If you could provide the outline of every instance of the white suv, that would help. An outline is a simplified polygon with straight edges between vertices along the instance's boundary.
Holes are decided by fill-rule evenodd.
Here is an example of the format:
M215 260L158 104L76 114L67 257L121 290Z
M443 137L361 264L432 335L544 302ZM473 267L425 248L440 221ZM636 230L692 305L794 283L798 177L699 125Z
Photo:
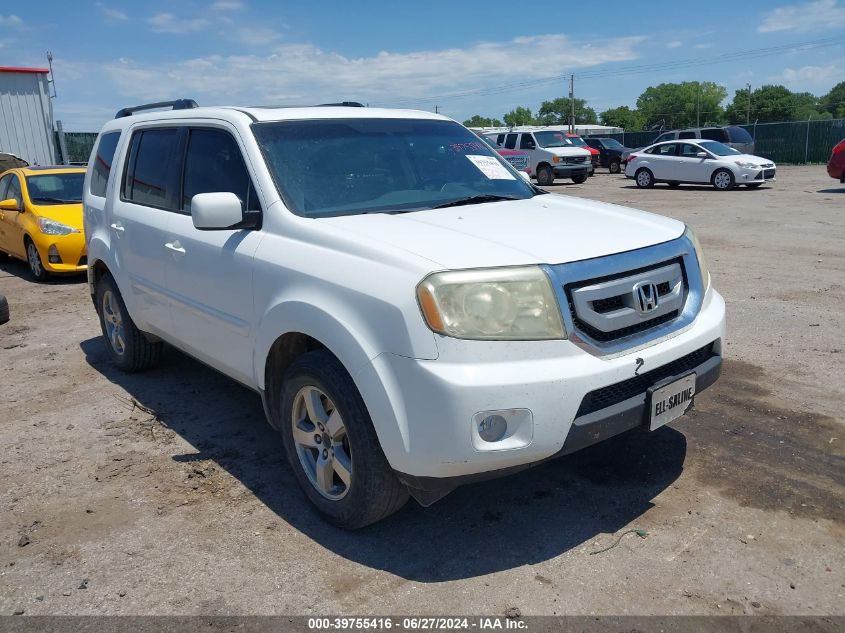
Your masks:
M682 222L616 206L549 194L531 185L490 147L454 121L432 113L345 106L274 109L226 107L198 108L190 101L178 101L171 111L124 110L103 128L91 156L83 194L90 286L110 356L125 371L144 370L158 362L165 341L258 392L305 495L333 522L348 529L366 525L399 509L410 494L426 506L461 484L517 470L635 428L654 429L682 415L696 394L719 376L724 332L724 301L713 288L696 240Z
M565 131L549 129L526 130L516 129L512 131L489 135L490 139L507 149L516 149L526 152L529 157L528 173L536 177L538 184L545 186L553 185L555 178L568 178L577 184L583 183L594 171L590 152L574 144Z

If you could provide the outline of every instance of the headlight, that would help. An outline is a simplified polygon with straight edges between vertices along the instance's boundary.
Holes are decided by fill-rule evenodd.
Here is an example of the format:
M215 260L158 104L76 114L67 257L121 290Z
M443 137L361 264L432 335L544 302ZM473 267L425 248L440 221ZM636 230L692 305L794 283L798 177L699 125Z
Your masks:
M426 322L433 331L456 338L482 340L535 340L562 339L566 337L558 303L550 282L544 271L538 266L441 272L429 275L417 287L418 302Z
M702 248L697 238L692 230L688 226L685 231L684 235L692 244L694 248L701 275L702 285L705 291L710 288L710 276L706 261L704 257Z
M742 168L751 169L759 169L760 167L756 164L751 162L735 161L736 165Z
M563 157L559 156L554 156L553 155L552 160L554 163L559 163L563 161L564 160Z
M74 228L56 221L41 217L40 216L37 220L41 232L47 235L67 235L73 233L80 233L79 229Z

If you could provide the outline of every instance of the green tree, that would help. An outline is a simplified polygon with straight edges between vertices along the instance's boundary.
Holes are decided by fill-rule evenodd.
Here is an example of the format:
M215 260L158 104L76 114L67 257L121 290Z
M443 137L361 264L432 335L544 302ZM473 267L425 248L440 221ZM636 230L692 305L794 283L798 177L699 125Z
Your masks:
M633 110L627 106L621 106L603 111L600 115L600 120L603 125L618 127L628 130L642 130L644 127L644 120L641 114L637 110Z
M500 127L504 124L499 119L486 117L476 114L469 119L464 121L463 124L468 127Z
M834 86L827 94L820 99L820 103L824 111L828 112L835 118L845 118L845 80Z
M637 108L647 126L663 121L667 127L673 128L690 127L702 124L718 123L723 120L724 112L720 104L727 96L726 88L713 82L684 82L680 83L665 83L647 88L637 100Z
M747 89L737 90L732 101L725 110L726 118L730 123L763 122L772 122L828 118L833 116L815 96L810 93L794 93L782 85L765 85L751 92L750 117L748 115L749 102Z
M544 101L541 105L538 114L538 122L543 125L547 125L568 124L570 120L572 100L567 97L561 97L550 101ZM575 122L579 124L596 124L598 120L596 113L593 109L587 106L585 99L575 99Z
M518 106L503 116L504 122L508 126L534 125L536 122L530 109L522 106Z

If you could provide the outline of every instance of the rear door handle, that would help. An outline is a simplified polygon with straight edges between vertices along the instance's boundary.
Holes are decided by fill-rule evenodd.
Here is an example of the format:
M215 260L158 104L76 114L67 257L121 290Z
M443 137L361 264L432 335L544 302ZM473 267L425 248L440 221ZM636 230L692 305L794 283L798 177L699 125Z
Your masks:
M170 250L181 255L186 254L186 250L182 246L178 239L172 242L168 242L164 244L165 248Z
M121 223L117 222L118 223L111 223L110 228L116 232L120 233L124 233L125 229Z

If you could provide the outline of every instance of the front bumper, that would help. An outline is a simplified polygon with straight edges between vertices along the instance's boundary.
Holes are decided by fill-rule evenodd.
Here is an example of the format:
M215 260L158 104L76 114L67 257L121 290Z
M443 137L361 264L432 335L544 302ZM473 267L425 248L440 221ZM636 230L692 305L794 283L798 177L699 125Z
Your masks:
M586 162L573 165L568 165L564 164L560 165L554 165L553 168L554 174L556 178L570 178L574 176L586 175L590 175L592 167L591 163Z
M774 182L776 179L776 167L761 169L757 168L749 169L741 167L736 175L736 180L737 184L757 183Z
M696 319L684 329L645 348L611 357L595 356L568 340L507 342L461 341L440 336L438 360L420 360L382 353L354 377L365 400L385 454L393 469L412 487L426 489L437 488L436 478L448 487L457 485L453 477L493 477L498 470L525 467L549 458L568 448L585 446L584 436L598 441L639 424L643 418L641 406L629 398L643 398L648 385L611 409L594 411L584 418L582 404L589 393L650 373L712 344L713 355L720 357L725 330L724 301L715 290L709 290ZM506 443L502 449L480 448L473 435L478 414L491 411L527 411L529 428L520 436L521 441ZM705 376L716 377L710 364L702 369L701 389L710 384ZM607 426L592 426L602 421L609 421Z
M81 273L87 271L87 254L84 234L80 232L62 236L48 235L42 234L33 240L41 258L42 264L47 271L53 273ZM57 255L60 261L55 261Z

